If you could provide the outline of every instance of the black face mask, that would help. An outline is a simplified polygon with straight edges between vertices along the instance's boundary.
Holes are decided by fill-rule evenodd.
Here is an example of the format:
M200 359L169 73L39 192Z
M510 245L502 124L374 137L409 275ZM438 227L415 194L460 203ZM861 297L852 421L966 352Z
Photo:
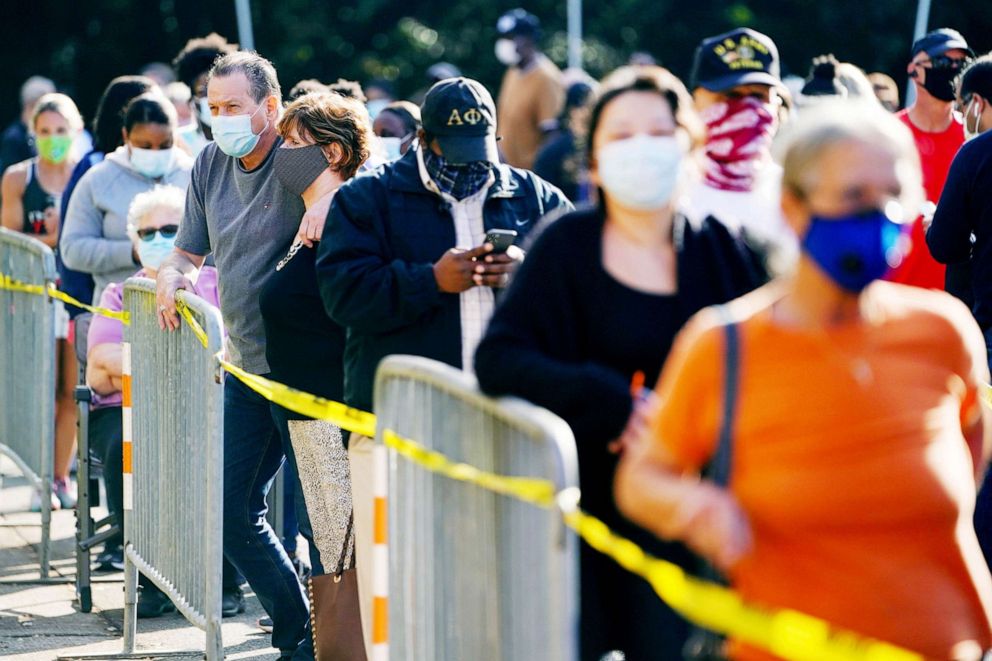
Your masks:
M315 144L304 147L296 148L278 147L274 156L273 171L276 177L285 188L295 195L301 195L322 173L329 165L320 145Z
M925 78L923 86L930 94L939 100L946 102L953 101L955 97L954 80L960 72L962 67L962 63L952 60L953 64L945 63L936 64L931 68L925 68Z

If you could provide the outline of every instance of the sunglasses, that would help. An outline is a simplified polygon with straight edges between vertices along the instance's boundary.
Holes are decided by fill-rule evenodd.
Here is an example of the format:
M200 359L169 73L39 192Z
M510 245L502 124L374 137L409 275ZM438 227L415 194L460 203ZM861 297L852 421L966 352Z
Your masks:
M169 239L175 237L178 231L179 227L177 224L169 224L156 228L144 228L136 230L136 232L139 238L144 241L149 241L153 239L156 233L160 234L164 238Z
M943 68L960 69L970 61L968 58L953 58L942 55L932 56L929 61L925 60L917 63L923 65L930 64L932 68Z

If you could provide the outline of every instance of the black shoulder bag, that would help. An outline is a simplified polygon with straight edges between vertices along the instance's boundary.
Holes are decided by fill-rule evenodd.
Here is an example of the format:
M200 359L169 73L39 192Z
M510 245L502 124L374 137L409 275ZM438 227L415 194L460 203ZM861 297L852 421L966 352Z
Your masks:
M731 320L726 307L721 305L719 309L725 321L725 374L723 418L719 440L714 456L704 471L704 477L719 486L726 488L729 482L733 450L733 429L738 396L739 372L739 337L737 325ZM718 633L698 627L694 627L683 649L683 656L686 661L726 661L725 638ZM726 579L717 569L704 561L699 572L702 577L718 583L727 584Z

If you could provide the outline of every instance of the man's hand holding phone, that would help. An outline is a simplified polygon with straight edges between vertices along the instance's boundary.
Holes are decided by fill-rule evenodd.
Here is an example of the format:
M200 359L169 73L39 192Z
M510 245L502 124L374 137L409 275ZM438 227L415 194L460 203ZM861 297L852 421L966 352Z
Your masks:
M506 230L494 229L488 231L485 238L485 243L493 246L492 252L479 259L480 264L476 266L473 280L476 285L501 288L507 286L510 276L524 259L524 251L512 244L517 236L517 232L513 230Z

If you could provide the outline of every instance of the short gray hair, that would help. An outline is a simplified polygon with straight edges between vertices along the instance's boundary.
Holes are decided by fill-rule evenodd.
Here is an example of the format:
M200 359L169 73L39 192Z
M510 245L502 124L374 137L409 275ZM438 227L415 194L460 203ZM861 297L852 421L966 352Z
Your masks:
M20 99L22 108L28 108L34 106L41 97L47 94L56 92L56 86L52 80L43 76L35 75L27 79L22 85L20 89Z
M251 97L260 104L267 96L274 96L281 102L282 98L281 89L274 66L271 62L253 51L236 51L219 57L214 63L208 75L207 84L215 77L224 77L239 73L243 73L249 82Z
M902 202L905 209L915 216L922 203L922 180L919 157L911 132L904 124L873 101L843 99L822 102L806 109L784 129L775 146L776 157L783 169L782 189L804 199L811 191L819 174L819 161L824 151L835 144L846 142L856 142L884 147L896 158L897 168L902 185Z
M127 215L128 229L133 231L138 229L142 220L151 212L158 209L165 209L177 212L181 218L184 213L186 192L182 188L171 185L156 185L151 189L136 195L130 204Z

